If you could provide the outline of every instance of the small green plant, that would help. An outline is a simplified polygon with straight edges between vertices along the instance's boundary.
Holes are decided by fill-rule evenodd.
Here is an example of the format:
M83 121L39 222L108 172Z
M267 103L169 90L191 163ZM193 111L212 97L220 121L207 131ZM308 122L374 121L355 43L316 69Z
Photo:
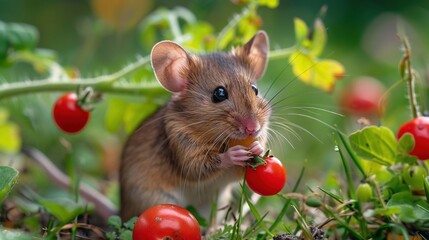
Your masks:
M113 228L113 230L105 234L106 238L110 240L115 240L119 239L124 240L131 240L132 238L132 233L137 217L135 217L126 222L124 222L124 224L119 216L112 216L108 219L108 223L111 228Z

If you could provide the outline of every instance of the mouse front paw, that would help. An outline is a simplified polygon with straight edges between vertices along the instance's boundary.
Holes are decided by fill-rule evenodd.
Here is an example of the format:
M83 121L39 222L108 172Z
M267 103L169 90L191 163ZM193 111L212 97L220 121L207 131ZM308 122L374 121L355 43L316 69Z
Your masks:
M252 153L249 150L249 149L243 146L239 145L229 148L226 152L218 154L221 161L221 167L230 167L235 165L240 166L246 166L246 161L247 161L252 157Z

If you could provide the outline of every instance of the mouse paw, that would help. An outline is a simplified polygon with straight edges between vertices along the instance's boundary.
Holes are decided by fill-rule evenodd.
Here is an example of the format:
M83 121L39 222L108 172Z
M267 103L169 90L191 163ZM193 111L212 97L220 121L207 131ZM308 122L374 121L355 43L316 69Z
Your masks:
M219 154L219 157L221 161L221 167L230 167L235 165L242 166L246 166L246 161L248 161L252 156L252 152L247 148L243 146L239 145L230 148L224 153Z
M253 142L249 147L249 150L252 155L263 155L264 151L264 149L262 145L257 141Z

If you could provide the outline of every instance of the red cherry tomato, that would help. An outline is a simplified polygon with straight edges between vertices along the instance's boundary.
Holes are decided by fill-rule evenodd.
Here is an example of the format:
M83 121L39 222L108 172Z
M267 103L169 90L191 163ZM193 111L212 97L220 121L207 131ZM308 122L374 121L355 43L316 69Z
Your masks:
M417 157L421 160L429 160L429 117L425 116L421 116L404 123L399 129L398 134L398 140L404 133L409 133L414 136L415 144L414 148L409 154Z
M286 176L287 178L286 170L280 160L275 157L269 156L265 158L266 164L258 166L255 169L250 166L246 167L246 182L250 189L259 194L265 196L270 196L276 194L281 191L286 182Z
M53 117L56 124L61 130L67 133L76 133L82 130L85 126L89 120L90 112L83 110L77 102L77 95L74 93L67 93L59 98L55 103L53 110Z
M339 102L340 107L348 114L362 116L368 116L379 115L383 109L383 105L380 105L382 96L384 92L384 87L378 80L368 77L363 77L354 81L344 89L340 97Z
M180 240L184 239L191 240L201 240L201 230L197 221L193 215L183 207L171 204L161 204L152 207L143 212L139 217L134 226L133 233L133 240L159 240L163 239Z

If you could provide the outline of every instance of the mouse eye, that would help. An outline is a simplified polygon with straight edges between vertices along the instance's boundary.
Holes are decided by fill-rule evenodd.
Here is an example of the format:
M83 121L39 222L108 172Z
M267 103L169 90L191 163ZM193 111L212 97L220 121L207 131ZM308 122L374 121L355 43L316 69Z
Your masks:
M228 93L226 89L224 87L220 86L215 89L213 93L213 97L212 99L214 103L222 102L223 101L227 99L228 99Z
M251 85L253 90L255 93L255 95L258 95L258 89L256 85L254 84Z

